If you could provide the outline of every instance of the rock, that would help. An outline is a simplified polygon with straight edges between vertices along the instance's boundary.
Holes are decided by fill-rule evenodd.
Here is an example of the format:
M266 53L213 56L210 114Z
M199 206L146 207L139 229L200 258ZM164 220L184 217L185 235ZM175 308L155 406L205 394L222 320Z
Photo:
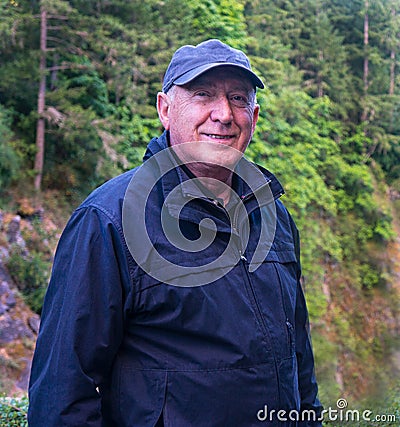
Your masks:
M1 297L1 296L9 293L10 291L9 285L7 281L6 280L2 280L0 283L0 299Z
M20 227L21 217L17 214L10 222L8 226L7 233L7 237L9 244L16 243L19 238L20 234Z
M34 315L28 319L28 324L32 331L37 335L39 331L40 323L40 318L38 315Z
M8 311L0 317L0 345L9 343L15 340L20 339L26 338L30 339L34 339L34 335L32 331L25 322L21 319L16 319L11 316Z
M8 308L9 309L15 307L16 303L15 293L12 290L11 292L7 297L5 301L5 303Z
M32 361L31 358L25 358L21 359L20 363L22 363L25 367L22 372L16 385L20 389L24 390L28 390L31 366Z
M27 391L31 362L34 348L34 342L36 338L40 322L39 316L31 311L19 295L13 282L7 270L0 259L0 356L3 363L0 363L0 379L1 391L5 391L9 395L17 394L25 395Z
M2 316L7 310L7 306L1 303L0 304L0 316Z
M20 247L23 251L23 253L27 253L26 248L26 243L22 236L20 232L21 221L21 217L17 214L10 222L8 226L6 234L7 236L8 241L10 245L14 244Z
M4 306L5 311L8 311L16 305L16 300L15 291L11 289L8 282L4 280L0 283L0 304L3 308ZM3 314L1 313L1 309L0 308L0 314Z
M9 257L9 253L8 249L4 247L0 247L0 261L3 260L7 260Z

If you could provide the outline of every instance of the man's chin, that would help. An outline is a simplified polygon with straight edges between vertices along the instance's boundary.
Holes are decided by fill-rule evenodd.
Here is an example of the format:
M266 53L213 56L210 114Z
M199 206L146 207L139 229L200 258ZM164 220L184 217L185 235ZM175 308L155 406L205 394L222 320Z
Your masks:
M229 141L225 139L226 143L218 142L219 140L212 141L208 140L200 140L202 141L189 142L171 146L175 153L183 164L187 165L192 170L191 164L201 164L209 170L214 168L219 169L226 169L232 172L236 165L243 155L242 152L228 145Z

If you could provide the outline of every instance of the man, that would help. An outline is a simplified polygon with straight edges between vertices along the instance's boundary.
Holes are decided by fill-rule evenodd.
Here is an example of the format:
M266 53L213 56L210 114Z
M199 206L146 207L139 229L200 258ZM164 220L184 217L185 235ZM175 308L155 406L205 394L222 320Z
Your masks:
M209 40L196 46L184 46L176 51L164 76L163 91L157 96L157 111L166 132L149 142L143 165L108 182L92 193L74 213L61 237L43 310L41 327L32 367L29 416L30 426L170 426L177 427L200 426L321 425L319 421L313 422L321 410L313 370L313 358L308 333L306 306L300 284L297 231L289 214L278 199L284 190L271 173L248 162L242 156L252 137L258 117L259 107L256 103L256 88L264 88L263 83L252 70L245 54L216 40ZM310 422L299 422L305 413Z

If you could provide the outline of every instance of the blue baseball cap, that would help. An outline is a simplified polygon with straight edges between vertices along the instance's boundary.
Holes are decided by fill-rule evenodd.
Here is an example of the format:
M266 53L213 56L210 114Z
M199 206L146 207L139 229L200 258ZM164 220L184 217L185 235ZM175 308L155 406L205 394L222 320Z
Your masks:
M252 71L249 59L242 51L233 48L216 39L212 39L203 42L195 46L187 45L180 47L174 54L164 76L162 90L165 94L173 85L183 85L188 83L207 71L213 68L223 66L233 66L245 71L255 87L264 88L264 85L260 78Z

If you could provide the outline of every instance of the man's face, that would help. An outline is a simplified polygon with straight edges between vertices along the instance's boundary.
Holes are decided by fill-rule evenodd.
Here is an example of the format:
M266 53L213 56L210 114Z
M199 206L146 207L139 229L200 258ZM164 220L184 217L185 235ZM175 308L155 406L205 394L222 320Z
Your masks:
M211 146L211 142L234 148L243 154L252 137L258 117L259 106L255 104L255 91L249 78L235 67L224 66L215 68L201 75L191 82L183 86L175 86L166 94L162 93L158 95L158 110L160 119L165 129L169 131L171 147L184 143L189 142L199 143L204 141L203 147ZM227 166L231 166L228 157L225 161L222 157L222 162L226 161Z

